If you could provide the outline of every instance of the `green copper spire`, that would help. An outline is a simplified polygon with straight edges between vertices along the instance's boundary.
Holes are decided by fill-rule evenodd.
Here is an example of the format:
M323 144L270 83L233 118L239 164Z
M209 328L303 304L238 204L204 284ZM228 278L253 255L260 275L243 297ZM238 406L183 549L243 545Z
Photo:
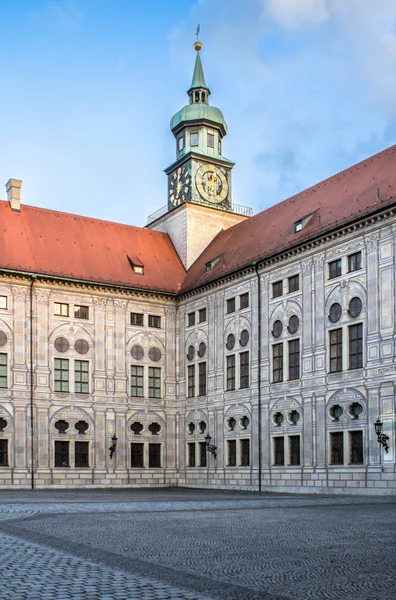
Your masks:
M202 44L199 40L194 44L194 48L197 53L194 70L192 82L190 87L188 91L188 95L190 96L190 103L200 102L207 104L210 91L206 84L201 60L200 55L200 51L202 48Z
M199 51L198 50L196 58L194 71L191 85L190 90L196 88L203 88L208 89L206 83L203 71L203 69Z

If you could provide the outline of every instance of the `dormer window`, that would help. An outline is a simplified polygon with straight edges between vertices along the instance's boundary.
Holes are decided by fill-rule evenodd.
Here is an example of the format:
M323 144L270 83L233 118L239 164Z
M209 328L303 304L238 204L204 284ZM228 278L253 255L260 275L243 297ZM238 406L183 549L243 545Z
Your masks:
M191 132L190 137L190 143L191 147L198 146L198 132Z
M144 267L139 265L134 265L133 268L134 273L136 274L143 275L144 273Z
M221 257L220 256L213 259L213 260L205 264L205 271L208 272L212 270L216 265L219 261Z
M178 138L178 151L180 151L184 149L184 136L182 136Z
M295 233L296 233L302 230L303 229L303 225L302 220L298 221L294 224L295 229Z
M207 136L207 143L208 147L214 148L214 135L210 133L208 133Z
M301 231L308 224L315 213L314 212L307 215L294 223L294 232L297 233Z
M144 266L142 262L136 257L132 257L132 258L128 256L128 260L131 266L134 273L140 275L144 275Z

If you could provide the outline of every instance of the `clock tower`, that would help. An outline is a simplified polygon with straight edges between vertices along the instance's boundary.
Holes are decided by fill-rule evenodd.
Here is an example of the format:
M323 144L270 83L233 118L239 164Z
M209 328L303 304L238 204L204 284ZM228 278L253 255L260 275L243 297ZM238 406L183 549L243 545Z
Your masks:
M203 45L198 40L194 45L196 56L194 71L191 85L188 91L189 103L176 113L171 120L170 127L176 141L176 159L165 171L168 178L167 206L149 217L149 227L169 234L184 265L187 269L221 229L225 229L247 218L252 210L245 207L233 205L231 197L231 171L234 163L222 155L222 142L227 132L227 126L222 113L218 108L209 105L210 91L205 80L200 54Z

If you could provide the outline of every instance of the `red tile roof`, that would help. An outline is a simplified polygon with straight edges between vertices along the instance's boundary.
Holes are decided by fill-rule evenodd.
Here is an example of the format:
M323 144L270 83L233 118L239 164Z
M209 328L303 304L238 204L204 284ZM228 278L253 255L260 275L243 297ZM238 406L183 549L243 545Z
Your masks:
M309 238L390 204L396 200L396 145L388 149L282 202L233 227L221 232L205 250L189 270L183 284L182 291L186 291L209 282L249 264L258 259L268 257ZM315 214L301 232L295 233L293 224L311 213ZM222 257L214 268L207 273L205 265L218 256ZM379 189L379 202L376 196Z
M121 285L129 287L177 294L185 276L185 270L168 235L160 232L124 225L23 205L20 212L13 212L7 201L0 201L0 267L20 271L57 276L85 281ZM144 275L134 274L127 256L139 259L144 266Z

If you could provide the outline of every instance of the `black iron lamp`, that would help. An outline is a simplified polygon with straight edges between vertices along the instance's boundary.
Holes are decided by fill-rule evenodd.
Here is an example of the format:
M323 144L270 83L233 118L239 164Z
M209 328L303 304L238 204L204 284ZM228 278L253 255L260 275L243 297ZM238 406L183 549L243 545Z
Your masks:
M389 447L388 443L389 437L388 435L382 433L382 430L383 424L378 417L376 422L374 424L375 432L377 436L377 440L379 444L381 444L384 448L385 452L388 453Z
M213 456L215 460L217 457L217 446L210 444L211 440L211 435L210 437L209 433L205 436L205 440L208 453L209 451Z
M118 439L115 434L111 437L112 444L109 448L110 454L110 459L112 459L116 449Z

